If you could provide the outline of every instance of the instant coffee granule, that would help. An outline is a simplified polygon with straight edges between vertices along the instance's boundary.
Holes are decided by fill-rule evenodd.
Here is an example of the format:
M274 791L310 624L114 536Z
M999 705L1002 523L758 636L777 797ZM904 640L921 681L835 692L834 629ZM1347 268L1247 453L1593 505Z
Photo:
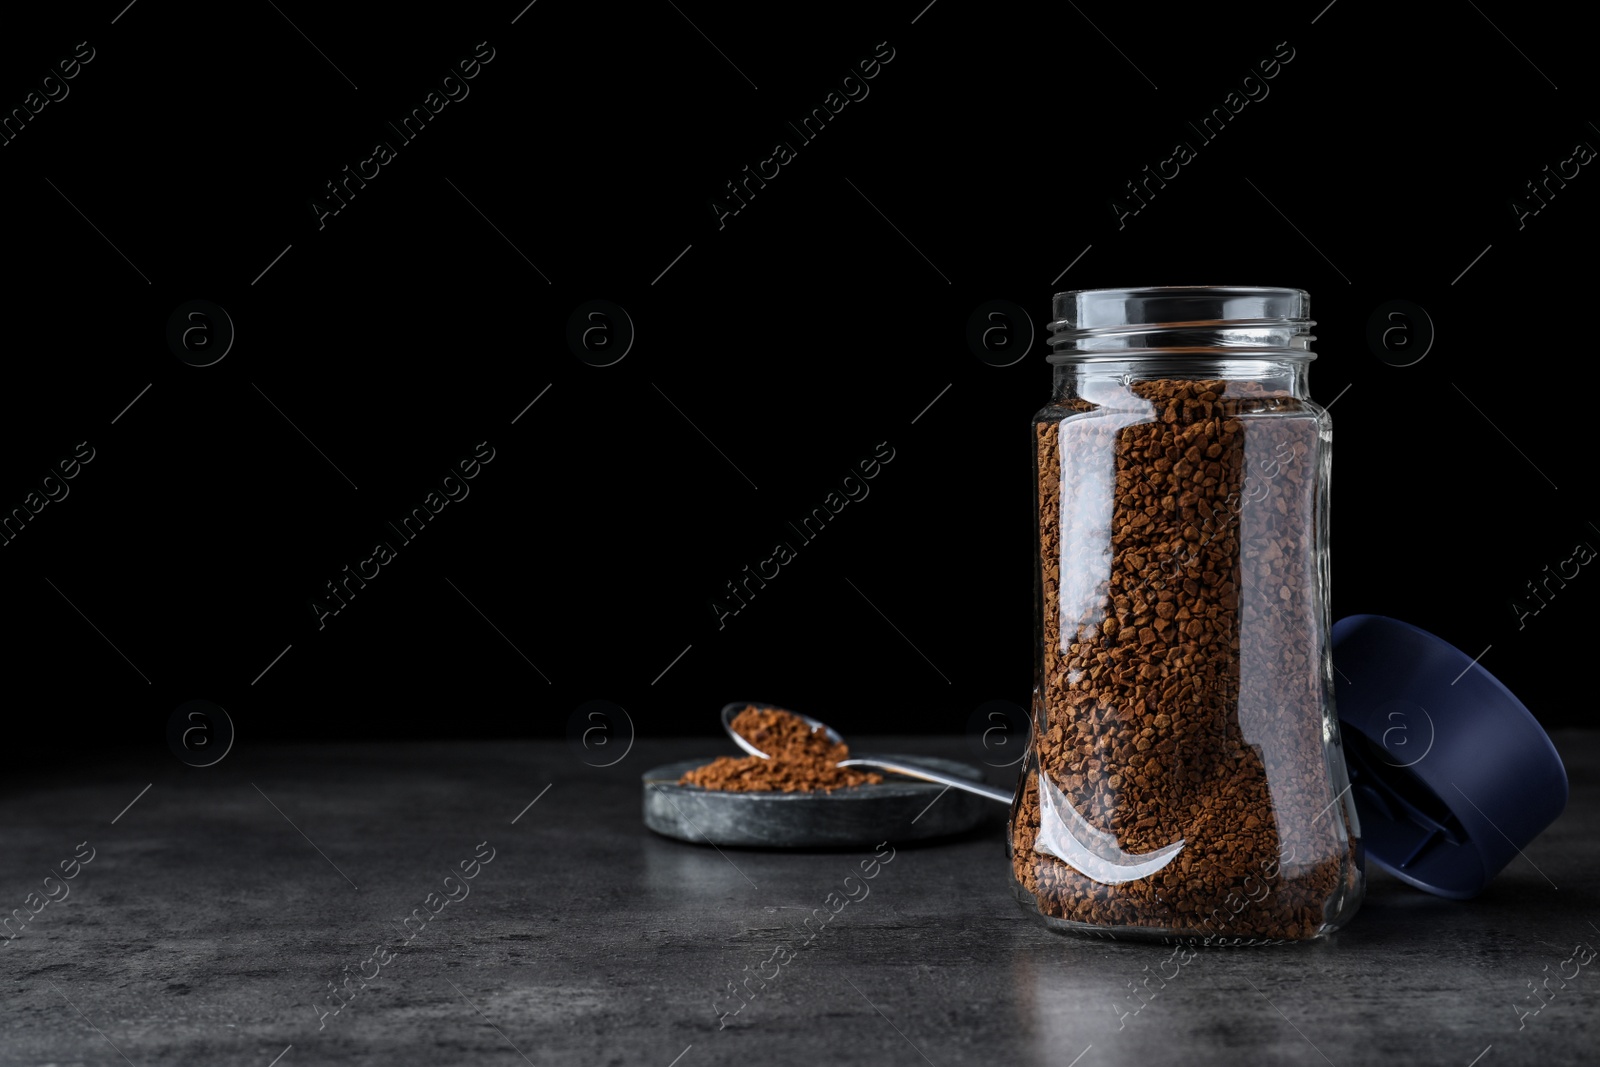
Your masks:
M1182 937L1236 941L1308 938L1322 928L1328 903L1355 886L1354 840L1342 840L1323 733L1324 690L1315 544L1319 417L1299 399L1245 380L1148 380L1129 384L1097 404L1078 397L1060 399L1037 425L1044 646L1034 752L1013 810L1012 857L1016 878L1045 915L1100 927L1136 928ZM1185 846L1164 869L1136 881L1106 885L1033 848L1040 821L1037 773L1047 773L1078 813L1130 853L1146 853L1182 839Z
M738 713L731 722L737 732L770 757L722 757L684 774L678 784L725 791L830 792L838 788L883 782L881 775L835 765L850 756L847 745L830 742L824 732L814 730L798 716L776 709L751 706Z

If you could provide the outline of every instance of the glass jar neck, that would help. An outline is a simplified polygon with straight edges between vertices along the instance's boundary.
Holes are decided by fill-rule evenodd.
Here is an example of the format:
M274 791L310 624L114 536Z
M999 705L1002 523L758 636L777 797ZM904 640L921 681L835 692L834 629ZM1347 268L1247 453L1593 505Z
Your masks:
M1251 391L1309 400L1308 378L1309 360L1302 355L1267 356L1218 353L1146 353L1125 358L1069 359L1054 361L1052 398L1078 397L1093 400L1098 396L1118 391L1135 382L1153 380L1189 380L1220 381L1242 385L1250 382Z

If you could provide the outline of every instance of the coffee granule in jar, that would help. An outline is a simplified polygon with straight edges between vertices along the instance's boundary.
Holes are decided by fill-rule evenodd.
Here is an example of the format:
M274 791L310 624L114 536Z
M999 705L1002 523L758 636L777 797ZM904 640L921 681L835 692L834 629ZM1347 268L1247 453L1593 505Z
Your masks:
M1323 929L1328 905L1359 884L1353 849L1336 814L1324 730L1324 685L1316 545L1319 414L1292 394L1252 381L1155 379L1118 385L1091 399L1064 396L1038 418L1037 428L1043 642L1035 740L1012 816L1012 862L1017 883L1043 915L1088 926L1235 943L1311 938ZM1040 828L1038 773L1048 774L1072 808L1127 853L1146 854L1182 839L1185 847L1155 874L1118 884L1094 880L1054 856L1034 851Z
M836 766L839 761L849 758L848 746L831 742L823 731L815 731L800 717L777 709L748 706L734 717L731 724L745 738L770 757L719 757L711 763L684 773L678 784L723 791L829 792L842 787L882 783L882 775Z

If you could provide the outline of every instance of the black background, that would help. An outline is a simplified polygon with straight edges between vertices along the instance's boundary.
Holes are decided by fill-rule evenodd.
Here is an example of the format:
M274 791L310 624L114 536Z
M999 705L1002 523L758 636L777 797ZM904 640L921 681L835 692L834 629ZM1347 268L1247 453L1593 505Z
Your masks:
M255 740L560 735L586 700L620 704L641 735L711 732L725 700L767 699L824 717L848 732L961 731L985 700L1027 702L1031 679L1030 417L1050 392L1044 335L1053 291L1123 284L1270 284L1310 289L1318 328L1312 394L1334 407L1333 608L1410 620L1477 655L1549 726L1589 724L1596 588L1587 568L1519 628L1513 598L1600 531L1592 499L1594 358L1583 341L1599 180L1586 167L1519 230L1512 198L1582 141L1597 145L1589 42L1535 5L1335 5L997 6L950 1L764 8L696 3L453 5L416 14L386 6L211 5L115 0L12 24L0 43L0 105L10 110L84 39L96 56L1 154L8 324L0 509L16 508L55 462L86 439L96 457L0 554L7 627L7 732L14 751L61 758L90 745L157 747L178 704L200 697L227 708L245 745ZM470 489L320 630L311 602L482 440L496 451ZM711 602L881 441L896 457L821 536L721 629ZM321 230L310 204L483 40L494 61ZM221 304L238 332L227 358L204 369L182 363L165 342L168 316L192 298ZM627 358L607 368L581 362L564 337L572 310L597 298L625 307L638 332ZM1392 367L1367 345L1368 317L1395 298L1427 308L1438 336L1420 364ZM993 298L1025 307L1036 335L1025 359L994 367L968 349L968 316ZM883 41L894 56L810 145L788 130ZM1294 56L1210 145L1188 130L1265 58ZM1120 229L1111 200L1185 138L1199 155ZM711 201L782 138L798 156L720 228Z

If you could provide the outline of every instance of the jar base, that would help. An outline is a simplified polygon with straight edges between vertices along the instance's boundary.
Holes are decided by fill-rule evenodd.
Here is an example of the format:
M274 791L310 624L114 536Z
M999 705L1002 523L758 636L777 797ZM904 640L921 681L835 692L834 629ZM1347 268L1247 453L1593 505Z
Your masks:
M1012 894L1023 908L1042 922L1050 932L1066 936L1216 948L1277 946L1322 940L1339 930L1341 923L1326 923L1308 938L1287 939L1283 938L1234 937L1191 930L1156 927L1128 926L1112 926L1080 922L1052 916L1040 911L1032 894L1012 877L1011 883Z

